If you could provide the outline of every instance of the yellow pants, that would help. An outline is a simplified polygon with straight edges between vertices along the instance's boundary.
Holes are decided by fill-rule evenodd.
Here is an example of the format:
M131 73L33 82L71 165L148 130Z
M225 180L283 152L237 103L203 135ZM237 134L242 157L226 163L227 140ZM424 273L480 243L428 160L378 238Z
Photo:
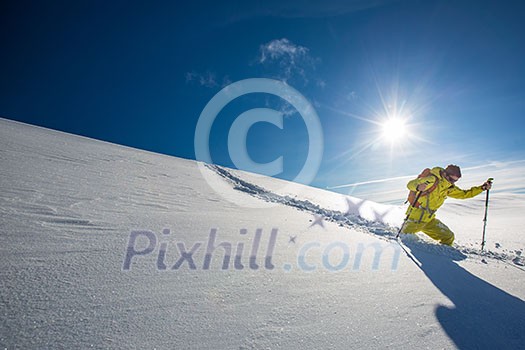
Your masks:
M454 240L454 233L444 224L439 220L434 217L431 221L427 222L422 222L418 223L410 220L406 222L402 232L403 233L413 234L417 232L422 232L434 239L440 241L440 243L451 246Z

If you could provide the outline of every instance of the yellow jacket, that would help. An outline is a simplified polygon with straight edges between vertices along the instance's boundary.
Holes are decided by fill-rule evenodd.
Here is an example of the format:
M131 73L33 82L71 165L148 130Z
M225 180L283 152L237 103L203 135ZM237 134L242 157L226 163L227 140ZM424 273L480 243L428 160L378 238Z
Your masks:
M431 175L427 177L417 178L408 182L407 186L408 190L417 192L417 188L419 184L427 183L427 188L429 188L436 182L436 176L439 179L437 187L429 194L425 196L422 195L418 200L420 207L413 207L408 220L419 222L428 222L435 217L435 213L441 206L448 196L458 199L464 199L471 198L483 192L482 186L475 186L467 190L463 190L448 181L444 176L444 169L440 167L436 167L431 170L431 174L435 175L435 177ZM407 216L410 209L410 205L407 211Z

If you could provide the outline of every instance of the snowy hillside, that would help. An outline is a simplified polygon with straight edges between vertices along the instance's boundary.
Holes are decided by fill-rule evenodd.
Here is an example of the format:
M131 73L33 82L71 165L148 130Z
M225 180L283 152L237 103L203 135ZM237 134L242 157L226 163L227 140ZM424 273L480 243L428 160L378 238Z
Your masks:
M457 348L464 349L520 348L525 340L525 278L522 254L525 243L522 215L525 205L522 195L504 196L496 193L490 217L489 253L479 254L479 236L481 231L482 199L448 203L441 216L457 234L457 248L440 247L422 237L403 237L419 266L391 239L404 216L402 207L383 205L283 181L133 149L0 119L0 344L1 348L244 349Z

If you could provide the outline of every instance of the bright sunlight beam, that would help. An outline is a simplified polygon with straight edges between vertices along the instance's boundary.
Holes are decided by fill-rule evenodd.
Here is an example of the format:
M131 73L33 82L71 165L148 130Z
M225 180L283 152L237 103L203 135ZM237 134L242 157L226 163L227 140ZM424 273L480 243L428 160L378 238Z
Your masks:
M382 137L387 141L392 144L396 144L402 141L407 136L407 127L405 122L403 119L396 117L391 117L381 124L382 132Z

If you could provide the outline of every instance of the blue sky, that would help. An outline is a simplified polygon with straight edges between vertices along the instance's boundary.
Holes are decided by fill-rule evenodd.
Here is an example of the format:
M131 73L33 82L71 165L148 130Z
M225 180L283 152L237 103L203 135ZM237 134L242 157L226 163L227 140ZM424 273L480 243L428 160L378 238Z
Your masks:
M224 87L243 79L268 78L284 81L307 98L317 111L324 137L322 162L311 185L323 188L416 174L425 167L455 163L467 168L524 159L525 95L525 25L522 20L525 7L518 1L353 1L270 1L197 1L182 5L171 1L49 1L45 2L3 1L0 5L0 41L2 49L0 60L0 115L7 118L161 153L195 159L194 136L198 119L206 104ZM308 131L300 115L284 99L268 94L248 94L232 101L217 116L210 134L211 155L215 163L234 167L228 151L228 131L240 113L253 108L272 108L284 113L283 129L267 123L255 123L247 134L247 151L255 162L264 163L283 156L283 172L276 177L293 180L304 163L308 152ZM382 122L395 115L406 121L406 134L395 142L382 137ZM355 187L338 187L340 192L367 197L367 192Z

